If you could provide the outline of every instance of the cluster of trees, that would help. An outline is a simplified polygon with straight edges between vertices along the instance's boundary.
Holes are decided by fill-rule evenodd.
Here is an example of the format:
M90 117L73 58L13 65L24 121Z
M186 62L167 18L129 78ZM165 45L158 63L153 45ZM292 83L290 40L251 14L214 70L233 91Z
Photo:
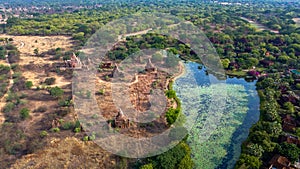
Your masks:
M140 165L139 169L152 169L156 168L167 169L192 169L194 166L194 164L190 156L191 156L191 150L185 141L185 139L181 142L173 148L164 153L157 156L146 159L142 162L146 164L143 165L139 164Z
M250 133L248 139L244 143L242 149L242 154L237 164L237 168L240 166L245 165L251 168L260 168L263 162L268 162L275 154L279 154L287 158L293 162L298 160L300 156L300 148L298 148L296 144L289 143L280 141L280 136L291 135L297 136L296 131L292 132L284 131L282 125L282 117L287 114L291 115L294 118L299 121L300 119L300 113L296 112L294 106L299 105L299 101L294 103L281 101L282 95L287 92L281 89L286 86L291 92L296 84L293 79L293 76L282 78L280 78L279 73L269 75L269 77L260 79L257 84L257 88L259 92L260 100L260 108L261 116L259 121L251 128Z

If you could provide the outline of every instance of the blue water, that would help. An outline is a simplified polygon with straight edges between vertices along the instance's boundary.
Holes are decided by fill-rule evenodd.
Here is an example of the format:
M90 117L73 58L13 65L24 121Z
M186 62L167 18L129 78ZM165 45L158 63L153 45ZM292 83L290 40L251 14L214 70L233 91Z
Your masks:
M191 126L188 142L192 150L192 157L195 163L197 169L203 168L207 169L222 168L233 168L240 155L242 142L247 138L251 126L259 120L259 98L255 87L256 81L248 82L242 78L231 78L227 77L226 80L221 80L210 74L207 74L205 68L199 69L197 63L190 62L185 64L186 74L175 80L174 89L182 103L182 112L186 115L187 121L186 126Z

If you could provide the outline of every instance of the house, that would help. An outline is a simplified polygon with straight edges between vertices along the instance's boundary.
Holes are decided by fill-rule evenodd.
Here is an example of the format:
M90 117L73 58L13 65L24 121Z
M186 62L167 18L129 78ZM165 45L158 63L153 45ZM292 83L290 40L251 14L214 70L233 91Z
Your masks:
M120 128L129 128L130 126L129 118L128 120L121 109L119 109L119 111L116 117L115 118L115 127Z
M279 155L275 155L269 162L270 166L269 169L293 169L295 168L291 166L291 162L285 157Z

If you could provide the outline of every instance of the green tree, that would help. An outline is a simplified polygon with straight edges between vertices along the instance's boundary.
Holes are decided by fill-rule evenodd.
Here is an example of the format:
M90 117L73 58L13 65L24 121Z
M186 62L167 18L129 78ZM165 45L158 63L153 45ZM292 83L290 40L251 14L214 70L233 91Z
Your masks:
M151 163L147 164L146 164L140 167L140 169L153 169L153 164Z
M225 69L228 69L230 62L230 60L228 59L221 59L222 64Z
M295 108L293 104L290 102L285 102L284 104L284 108L288 110L290 113L294 113L295 112Z
M22 110L21 108L20 115L21 119L23 119L23 120L29 117L30 115L30 110L27 108L23 108Z
M30 89L33 85L32 81L26 81L25 83L25 87L28 89Z
M61 97L64 93L64 91L60 88L56 86L57 87L50 88L49 92L51 96L56 97L54 98L58 98Z
M290 144L285 142L281 144L280 145L279 150L280 154L286 157L292 161L293 162L299 159L300 153L300 149L294 144Z

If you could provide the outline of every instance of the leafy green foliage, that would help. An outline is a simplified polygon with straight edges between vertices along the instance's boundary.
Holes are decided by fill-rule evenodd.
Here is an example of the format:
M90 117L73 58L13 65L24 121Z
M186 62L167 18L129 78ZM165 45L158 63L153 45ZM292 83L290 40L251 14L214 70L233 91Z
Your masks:
M51 96L56 97L54 98L58 98L61 97L64 93L64 91L60 88L56 86L57 87L50 88L49 92Z
M46 78L45 80L45 84L50 85L51 85L55 84L56 78L50 77L52 78Z
M25 87L28 89L30 89L33 85L32 81L26 81L25 83Z
M280 145L279 150L280 154L286 157L292 161L293 162L297 161L299 158L300 154L300 150L295 144L283 143L281 144Z
M44 130L45 131L41 131L40 133L40 137L44 138L44 137L48 136L48 132Z
M27 119L30 115L30 110L27 108L23 108L22 110L21 108L20 115L21 119Z

